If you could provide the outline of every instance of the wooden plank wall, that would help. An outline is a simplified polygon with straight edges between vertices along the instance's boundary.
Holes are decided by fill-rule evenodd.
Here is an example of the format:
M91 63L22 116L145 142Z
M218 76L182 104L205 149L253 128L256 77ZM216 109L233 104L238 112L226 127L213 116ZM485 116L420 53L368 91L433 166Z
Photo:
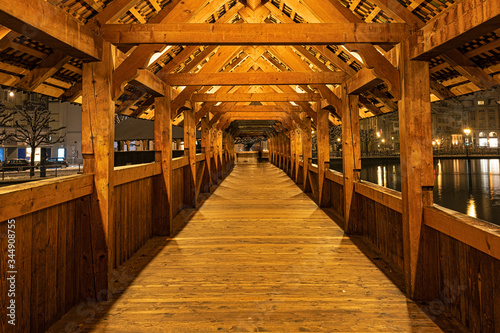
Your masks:
M114 207L116 247L116 258L115 267L119 266L127 260L153 236L153 195L154 187L153 176L141 179L115 186L114 199Z
M403 269L403 244L402 221L402 214L376 201L356 192L353 205L357 206L358 216L353 221L352 228L353 234L360 235L377 250L384 254L389 261L396 267L401 270Z
M437 236L439 252L435 254L439 257L438 263L439 269L439 282L441 293L441 298L433 301L433 306L430 310L431 314L438 315L445 310L450 313L473 332L500 332L500 260L494 258L489 255L434 229L424 226L430 232Z
M344 214L344 204L343 185L331 180L327 178L324 186L328 186L330 191L330 207L337 216L338 217L343 220Z
M179 168L173 170L172 182L173 184L172 202L173 216L174 218L184 207L183 199L184 197L184 176L185 170L188 166L183 167Z
M15 217L16 245L16 332L44 332L53 322L57 320L72 307L82 300L95 295L92 273L90 237L90 194L82 197L29 213L25 215ZM0 272L7 272L7 255L7 221L1 221L0 226ZM0 283L1 304L2 310L6 308L7 283ZM7 332L7 317L3 314L0 319L0 332Z

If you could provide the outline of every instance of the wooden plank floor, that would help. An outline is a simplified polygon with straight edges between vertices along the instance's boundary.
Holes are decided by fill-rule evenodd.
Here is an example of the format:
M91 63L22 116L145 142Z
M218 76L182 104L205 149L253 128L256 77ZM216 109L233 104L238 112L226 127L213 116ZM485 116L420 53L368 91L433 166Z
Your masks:
M117 287L125 290L116 295L115 299L104 304L81 303L50 329L54 332L69 331L74 327L86 332L349 332L442 332L439 328L384 275L352 242L334 222L279 169L269 164L254 165L238 165L197 212L185 216L190 222L173 239L153 238L118 272Z

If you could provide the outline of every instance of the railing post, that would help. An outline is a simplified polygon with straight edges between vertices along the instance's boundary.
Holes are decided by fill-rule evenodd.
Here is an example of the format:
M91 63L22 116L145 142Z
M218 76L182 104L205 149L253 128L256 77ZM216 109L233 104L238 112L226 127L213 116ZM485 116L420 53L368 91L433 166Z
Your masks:
M327 162L329 167L329 121L328 117L329 115L329 111L324 109L319 108L319 103L315 103L318 105L317 116L317 139L318 171L318 203L320 207L326 207L330 206L330 186L325 186L325 165Z
M211 140L210 138L211 132L209 126L209 122L208 117L203 117L201 120L201 139L202 151L204 148L205 158L205 173L204 180L208 186L208 188L202 190L206 191L204 192L209 192L211 187L213 184L212 178L211 161L210 152L211 154L210 144Z
M309 164L311 163L312 155L311 127L312 127L311 121L311 117L305 117L303 124L303 135L302 139L303 149L303 172L304 192L309 193L312 191L309 179Z
M164 236L171 235L172 229L173 212L172 201L172 135L171 92L170 85L167 88L167 95L164 97L159 97L155 98L154 142L155 148L155 161L161 164L161 175L158 176L159 180L154 186L154 191L153 222L153 230L154 234Z
M402 99L398 104L399 108L401 173L401 188L403 203L403 246L406 290L408 295L415 299L432 299L439 296L439 287L436 279L425 279L425 276L436 276L437 266L436 261L438 257L435 242L426 242L426 236L423 226L423 210L425 206L433 206L433 187L434 183L431 126L431 109L429 93L430 89L429 74L429 66L427 62L410 60L410 50L409 41L405 41L401 43L400 60L400 74L402 85Z
M349 234L355 233L357 221L357 211L359 207L356 207L354 201L355 196L354 183L360 179L361 162L360 139L358 96L348 95L346 86L342 85L342 135L343 149L342 154L344 185L344 210L345 232Z
M94 280L95 292L99 294L99 301L106 297L102 292L108 290L108 283L111 278L111 272L115 265L115 233L113 200L114 184L113 178L114 170L114 128L115 106L111 94L111 86L113 66L113 46L104 41L102 61L83 64L82 83L82 149L84 173L94 174L94 190L90 200L90 237L93 259L91 263L94 274ZM82 215L88 213L83 210ZM84 295L89 298L92 295Z
M184 142L185 156L187 156L189 163L189 167L184 170L187 170L187 174L184 174L184 204L188 207L196 207L197 198L196 197L196 135L195 112L194 108L192 109L186 109L184 112Z

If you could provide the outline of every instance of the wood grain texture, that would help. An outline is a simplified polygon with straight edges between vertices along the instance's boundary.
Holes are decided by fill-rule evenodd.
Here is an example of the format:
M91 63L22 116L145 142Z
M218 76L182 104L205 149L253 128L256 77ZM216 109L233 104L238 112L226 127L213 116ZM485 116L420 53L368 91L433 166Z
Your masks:
M416 326L424 332L442 332L439 328L412 302L363 254L331 219L280 170L269 164L254 165L236 165L233 171L201 207L179 215L187 224L174 238L155 237L122 268L135 278L124 292L98 312L97 316L80 327L84 332L140 332L151 331L174 332L239 332L262 331L285 332L370 331L385 332L389 331L414 332ZM55 332L76 317L73 310L48 332Z
M16 326L7 325L6 307L7 295L6 283L0 283L1 301L2 308L0 312L0 332L43 332L62 316L79 301L95 295L92 276L85 279L85 272L91 275L92 271L87 260L91 258L88 254L91 246L90 239L85 239L82 230L89 230L89 219L79 213L87 209L82 204L90 195L81 198L75 199L46 208L15 218L16 244ZM0 268L2 282L6 281L7 247L8 243L7 230L7 221L0 221L0 257L2 261Z

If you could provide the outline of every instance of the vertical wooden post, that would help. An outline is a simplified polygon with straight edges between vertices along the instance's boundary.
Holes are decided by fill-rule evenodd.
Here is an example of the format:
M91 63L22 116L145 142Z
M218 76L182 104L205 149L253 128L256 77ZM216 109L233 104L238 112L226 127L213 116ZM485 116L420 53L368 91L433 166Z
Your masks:
M218 162L219 166L218 173L218 178L222 178L224 170L223 169L223 158L222 139L222 130L218 129L217 130L217 145L216 145L218 153L218 157L219 161Z
M172 202L172 131L171 98L171 91L170 86L167 86L167 96L155 98L155 113L154 126L155 134L154 138L155 142L155 161L161 164L161 175L158 176L158 181L155 185L154 194L154 223L153 230L154 234L163 236L170 235L172 230L173 211Z
M185 156L187 156L189 163L189 167L184 170L187 170L187 174L184 174L184 204L188 207L196 207L197 198L196 197L196 135L195 112L194 108L192 109L186 109L184 112L184 142Z
M95 290L93 292L103 297L103 291L108 290L108 283L111 277L111 272L115 265L115 234L113 198L114 186L113 176L114 172L114 127L115 107L111 94L111 84L113 68L114 48L108 42L104 42L103 49L102 62L83 63L82 92L83 99L82 110L82 149L84 173L94 174L94 191L91 197L91 210L90 214L92 251L93 257L93 267L87 268L93 270Z
M401 153L401 188L403 203L403 241L405 276L407 294L414 299L423 299L435 297L439 291L438 285L430 281L423 281L424 273L420 267L427 261L426 251L433 250L420 247L423 241L423 207L433 205L433 165L431 127L431 109L429 93L430 88L428 63L423 61L411 61L409 54L409 42L405 41L401 44L400 61L400 76L402 84L402 99L399 103L399 110ZM437 270L436 265L427 262L425 275L432 274L431 270Z
M274 147L274 138L276 137L272 133L268 140L269 150L269 160L271 163L272 164L276 165L276 163L274 161L274 156L275 152Z
M208 193L210 189L213 184L212 180L211 159L210 155L211 151L210 147L211 137L211 131L209 127L209 121L207 117L203 117L201 120L201 139L202 151L205 155L205 176L204 178L208 185L208 188L203 190Z
M311 164L312 154L311 126L312 128L311 117L306 117L303 122L303 132L302 130L303 135L302 139L303 149L303 161L304 159L303 166L304 164L303 172L304 192L309 193L312 191L309 179L309 165Z
M218 176L220 167L219 162L217 144L217 130L214 125L210 130L211 131L210 140L211 152L214 163L214 170L212 170L212 179L213 183L217 183Z
M296 146L295 144L296 149L296 153L295 157L296 161L295 160L296 167L295 174L293 175L295 183L299 184L300 183L299 179L302 177L299 177L300 165L300 157L302 154L302 136L300 128L300 124L297 124L297 128L294 129L296 134L295 139L296 137Z
M330 156L329 153L329 111L318 107L317 113L317 144L318 166L318 191L319 195L318 202L320 207L328 207L330 204L330 186L325 186L325 170L329 169ZM319 103L316 104L319 106Z
M359 97L357 96L348 95L346 86L342 84L342 131L343 149L342 156L344 184L344 208L345 232L349 234L354 232L355 225L357 220L357 208L354 204L354 199L355 195L354 188L354 183L360 179L361 161L360 138L359 113L358 101Z
M290 173L289 172L290 178L294 179L294 176L296 168L296 133L294 128L292 126L292 128L289 133L290 135L290 169L289 167Z

